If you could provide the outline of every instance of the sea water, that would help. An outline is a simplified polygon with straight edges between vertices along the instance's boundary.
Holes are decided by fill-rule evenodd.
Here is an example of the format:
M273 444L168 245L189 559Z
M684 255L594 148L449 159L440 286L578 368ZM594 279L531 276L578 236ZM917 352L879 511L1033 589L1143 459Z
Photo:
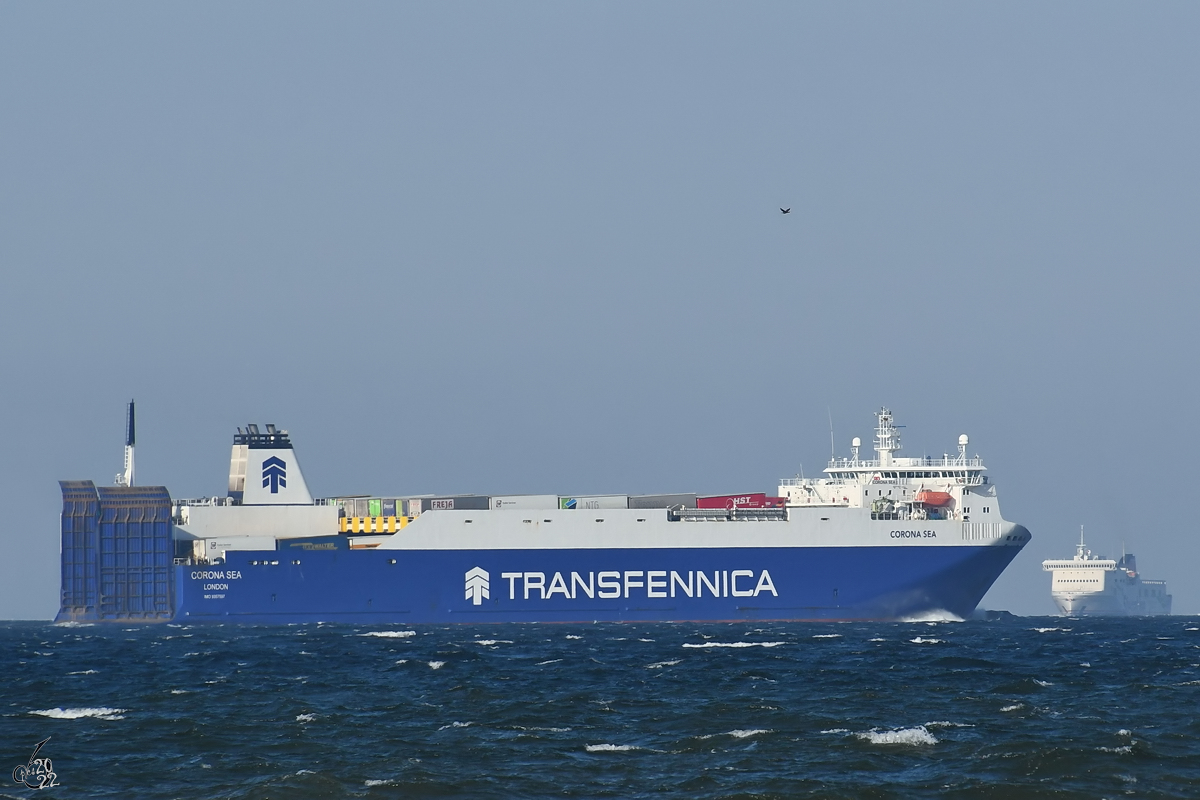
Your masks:
M574 797L1070 798L1200 796L1200 624L1194 617L1144 619L1007 618L993 621L813 624L780 623L433 626L321 624L283 626L2 624L0 630L0 796L181 798ZM13 781L8 770L29 767L33 748L47 738L36 758L50 760L56 786L38 791Z

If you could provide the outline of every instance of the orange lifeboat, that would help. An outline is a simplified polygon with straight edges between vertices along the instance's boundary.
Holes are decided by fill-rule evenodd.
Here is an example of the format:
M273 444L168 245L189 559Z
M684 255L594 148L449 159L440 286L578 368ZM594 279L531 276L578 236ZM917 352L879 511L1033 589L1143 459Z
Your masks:
M928 506L941 507L948 505L952 502L953 498L950 493L922 490L915 495L915 502Z

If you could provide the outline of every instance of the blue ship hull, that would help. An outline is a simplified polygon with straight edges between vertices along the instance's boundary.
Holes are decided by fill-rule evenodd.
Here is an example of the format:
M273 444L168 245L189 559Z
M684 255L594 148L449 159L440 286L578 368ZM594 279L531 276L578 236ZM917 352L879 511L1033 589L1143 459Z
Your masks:
M231 551L223 565L175 565L173 620L192 622L289 623L297 622L446 623L515 622L824 620L895 619L942 611L966 618L1021 548L999 544L978 546L471 550L373 550Z

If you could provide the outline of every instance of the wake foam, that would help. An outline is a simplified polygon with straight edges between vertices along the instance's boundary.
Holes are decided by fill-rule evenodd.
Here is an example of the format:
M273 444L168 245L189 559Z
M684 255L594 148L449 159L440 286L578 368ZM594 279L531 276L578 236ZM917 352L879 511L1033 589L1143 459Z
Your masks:
M922 644L931 644L944 643L945 640L934 638L924 638L919 636L909 640L911 643Z
M374 631L357 634L357 636L364 637L397 638L406 638L415 636L416 632L412 630L405 630L401 631Z
M901 617L899 621L905 623L938 622L964 622L963 618L944 609L937 609L910 616Z

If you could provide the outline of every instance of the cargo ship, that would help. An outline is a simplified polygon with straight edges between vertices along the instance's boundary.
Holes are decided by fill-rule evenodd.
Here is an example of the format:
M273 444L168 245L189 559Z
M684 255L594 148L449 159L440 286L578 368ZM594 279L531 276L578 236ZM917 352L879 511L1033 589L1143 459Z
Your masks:
M967 456L968 437L959 436L958 451L938 457L899 458L900 432L887 407L877 412L873 458L859 458L860 438L853 439L851 456L831 459L820 477L783 479L775 491L706 496L686 493L655 495L466 495L314 498L309 491L289 433L272 425L237 428L225 496L175 500L163 486L139 486L133 481L133 410L130 404L125 471L114 486L62 480L60 621L275 623L315 622L434 623L646 621L890 620L936 616L966 618L1031 536L1024 526L1003 520L995 488L978 456Z
M1070 560L1043 560L1043 570L1050 572L1052 597L1060 613L1066 616L1155 616L1171 614L1172 596L1168 594L1165 581L1142 579L1137 569L1136 559L1133 554L1123 553L1119 560L1102 558L1094 555L1085 543L1082 525L1076 555Z

